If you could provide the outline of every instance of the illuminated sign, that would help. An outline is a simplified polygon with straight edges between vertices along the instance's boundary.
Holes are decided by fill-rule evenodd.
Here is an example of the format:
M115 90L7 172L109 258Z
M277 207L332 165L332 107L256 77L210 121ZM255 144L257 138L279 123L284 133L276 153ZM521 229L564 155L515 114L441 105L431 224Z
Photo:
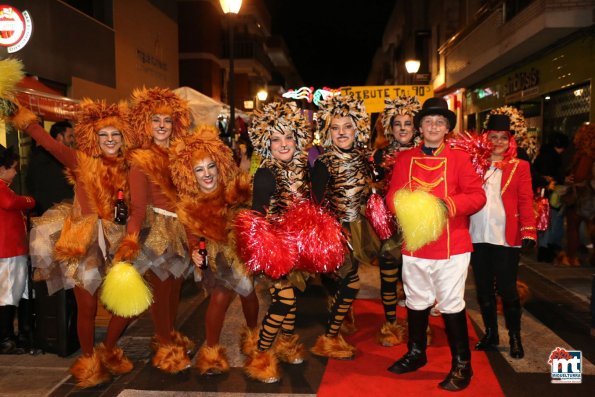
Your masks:
M342 87L340 91L344 94L351 94L356 98L364 101L364 105L368 113L378 113L383 111L385 106L384 99L386 98L393 99L400 95L413 96L417 96L418 100L422 103L427 99L433 97L433 90L431 85L403 85L401 86L358 86Z
M295 99L303 99L310 103L314 101L314 104L318 106L321 100L325 100L332 96L340 94L340 89L333 89L326 87L314 91L313 87L302 87L296 90L291 89L287 92L282 95L284 98Z
M27 43L31 36L33 28L32 20L30 15L26 10L22 13L15 8L9 5L0 5L0 46L7 48L8 53L13 53L22 49Z

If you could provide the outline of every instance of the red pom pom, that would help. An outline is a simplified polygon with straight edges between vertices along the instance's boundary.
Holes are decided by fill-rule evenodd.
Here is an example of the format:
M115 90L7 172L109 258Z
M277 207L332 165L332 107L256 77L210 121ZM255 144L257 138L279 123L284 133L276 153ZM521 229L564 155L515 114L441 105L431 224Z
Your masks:
M236 235L236 240L240 257L245 263L246 268L253 273L263 273L272 278L277 279L288 274L295 266L297 259L297 246L292 236L282 231L277 227L269 222L266 218L259 213L254 211L241 211L235 219Z
M368 220L381 240L387 240L396 232L396 223L393 216L388 210L382 197L378 193L373 193L368 200L365 215Z
M325 273L334 271L344 263L346 251L346 239L341 226L339 222L325 210L309 201L305 201L294 205L282 216L279 223L281 229L294 236L298 249L299 256L296 269L313 273Z
M491 162L492 144L488 141L484 135L479 135L473 132L464 131L458 134L453 138L449 139L448 143L469 153L474 168L477 174L483 179L487 170L491 167Z
M536 214L536 219L537 223L536 227L538 231L545 231L549 228L550 216L550 207L548 199L543 197L540 197L535 200L535 204L534 206Z

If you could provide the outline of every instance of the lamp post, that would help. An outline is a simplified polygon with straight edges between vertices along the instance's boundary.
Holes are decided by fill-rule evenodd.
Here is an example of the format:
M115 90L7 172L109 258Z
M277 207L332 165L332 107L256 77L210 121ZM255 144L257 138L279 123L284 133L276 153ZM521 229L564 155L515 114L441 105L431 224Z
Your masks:
M229 135L230 143L234 136L235 128L235 100L234 96L235 92L234 71L234 38L233 34L234 28L234 16L238 14L242 4L242 0L220 0L220 4L224 13L229 16L229 69L228 92L230 111L230 119L228 123L228 129L227 134Z
M261 89L256 95L257 100L257 104L256 108L259 109L262 107L262 102L264 102L266 101L268 97L268 93L265 89Z

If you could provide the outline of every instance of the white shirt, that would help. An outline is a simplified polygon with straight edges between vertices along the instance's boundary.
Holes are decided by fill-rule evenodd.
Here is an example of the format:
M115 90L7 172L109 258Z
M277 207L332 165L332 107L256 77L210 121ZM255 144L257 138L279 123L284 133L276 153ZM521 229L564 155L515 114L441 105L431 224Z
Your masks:
M470 217L470 230L471 238L473 243L488 243L496 245L509 246L506 241L505 231L506 219L506 215L501 196L501 192L502 170L495 167L491 166L487 172L483 187L486 194L486 204L481 210Z

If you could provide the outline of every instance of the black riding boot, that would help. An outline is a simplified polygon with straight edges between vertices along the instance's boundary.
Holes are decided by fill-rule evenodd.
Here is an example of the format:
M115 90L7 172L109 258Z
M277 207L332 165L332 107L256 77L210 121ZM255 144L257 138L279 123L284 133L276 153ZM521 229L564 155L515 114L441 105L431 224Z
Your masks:
M18 335L17 344L20 347L24 349L29 349L33 347L32 307L32 301L29 299L21 299L17 310L18 316L18 327L19 331Z
M14 333L13 326L14 322L14 318L16 307L12 305L4 305L0 307L0 354L21 354L23 353L22 349L18 349L14 340L13 339Z
M497 314L495 300L490 302L480 302L480 308L485 328L485 333L484 335L475 346L475 350L488 351L497 350L499 342Z
M509 332L510 354L511 358L520 359L524 357L524 350L521 342L520 327L522 309L519 300L518 299L508 302L503 301L503 307L506 324Z
M468 336L466 314L464 309L460 312L451 314L447 313L442 314L445 324L445 328L451 352L452 358L451 370L444 380L438 384L440 388L450 391L459 391L465 389L470 383L473 372L471 366L471 355Z
M409 334L408 347L408 352L402 357L388 368L388 371L399 374L416 371L427 363L426 351L427 341L426 331L428 324L429 308L425 310L414 310L407 308L408 316L408 330Z

